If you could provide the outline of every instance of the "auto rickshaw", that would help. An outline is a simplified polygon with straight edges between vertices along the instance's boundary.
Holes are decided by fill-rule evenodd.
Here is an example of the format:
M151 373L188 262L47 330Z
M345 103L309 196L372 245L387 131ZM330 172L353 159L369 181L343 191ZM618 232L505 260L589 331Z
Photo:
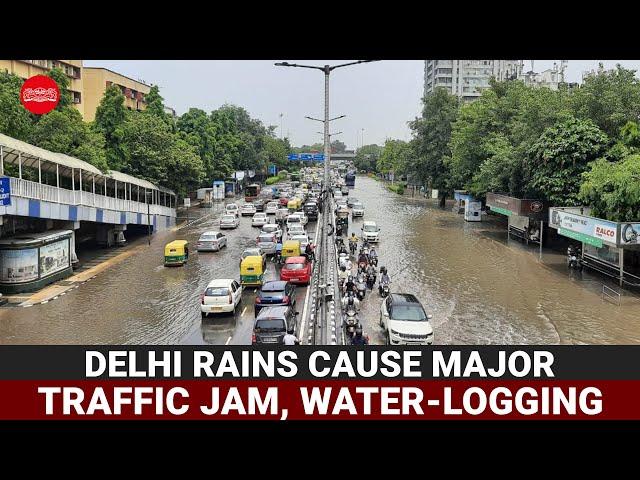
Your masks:
M292 257L301 256L301 250L300 241L296 240L288 240L283 243L281 254L281 264L285 262L287 258Z
M164 262L164 266L180 266L184 265L187 261L189 256L188 246L188 242L185 240L175 240L165 245Z
M241 284L247 286L261 286L263 283L264 272L263 265L263 260L262 256L247 256L242 261L240 267L240 274Z
M301 199L295 197L288 201L287 206L287 207L290 211L292 213L300 209L301 205Z

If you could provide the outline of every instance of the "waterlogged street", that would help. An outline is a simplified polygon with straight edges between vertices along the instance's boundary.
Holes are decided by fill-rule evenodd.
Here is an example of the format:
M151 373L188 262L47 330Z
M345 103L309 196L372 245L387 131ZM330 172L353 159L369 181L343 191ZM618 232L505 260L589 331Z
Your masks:
M627 344L640 342L639 300L632 296L624 296L621 307L601 299L602 277L586 273L569 274L562 254L545 253L541 264L535 249L526 248L516 241L507 241L504 227L497 222L467 223L449 210L442 210L422 200L398 196L373 179L359 176L351 193L365 204L365 220L375 220L382 229L378 249L381 265L386 265L392 278L392 292L414 293L433 317L435 344L515 344L596 343ZM0 308L0 344L250 344L253 324L254 288L246 289L238 314L200 319L199 295L213 278L239 278L239 255L245 247L254 247L258 229L251 227L250 217L242 218L239 229L226 231L229 247L214 253L193 253L185 268L164 268L163 263L163 246L175 238L188 239L193 244L204 230L218 230L217 222L223 207L218 203L213 209L191 209L192 225L174 233L156 233L149 248L142 238L140 252L100 274L93 280L49 303L28 308ZM375 344L385 343L379 322L381 299L375 290L368 293L362 305L364 328ZM306 287L298 287L298 310L302 311ZM362 219L350 223L350 230L360 234ZM276 278L275 268L269 264L267 279ZM312 222L307 229L311 237L316 227Z

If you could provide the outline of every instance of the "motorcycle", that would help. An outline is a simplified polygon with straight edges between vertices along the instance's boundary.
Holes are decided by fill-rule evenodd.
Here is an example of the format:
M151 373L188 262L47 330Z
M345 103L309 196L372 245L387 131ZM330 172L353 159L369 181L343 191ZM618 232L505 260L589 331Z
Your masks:
M374 266L377 267L378 263L378 258L377 256L373 257L370 256L369 259L369 263Z
M573 247L569 247L567 251L567 260L568 268L572 269L576 269L582 271L583 267L583 262L578 249L574 249Z
M371 272L367 272L366 275L366 284L369 289L372 290L374 285L375 285L376 279L376 274Z
M359 323L355 309L351 309L345 312L343 319L344 319L344 324L345 332L346 336L350 339L355 335L355 331Z
M379 293L381 297L386 298L390 293L390 288L388 283L384 283L379 286Z
M365 281L364 276L363 274L360 274L357 279L356 283L357 293L357 298L361 301L363 301L365 296L366 290L366 285Z
M363 261L360 261L358 264L358 274L365 273L367 268L367 263Z
M356 251L357 247L357 246L356 242L352 242L350 241L349 247L351 255L354 255Z

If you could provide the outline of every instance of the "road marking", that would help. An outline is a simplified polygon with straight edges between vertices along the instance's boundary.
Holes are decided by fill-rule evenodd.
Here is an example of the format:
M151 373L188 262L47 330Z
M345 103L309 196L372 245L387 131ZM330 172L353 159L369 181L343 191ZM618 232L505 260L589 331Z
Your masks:
M232 338L232 336L229 336L225 344L226 345L228 345Z
M247 306L245 306L241 314L242 315L244 315L247 309Z

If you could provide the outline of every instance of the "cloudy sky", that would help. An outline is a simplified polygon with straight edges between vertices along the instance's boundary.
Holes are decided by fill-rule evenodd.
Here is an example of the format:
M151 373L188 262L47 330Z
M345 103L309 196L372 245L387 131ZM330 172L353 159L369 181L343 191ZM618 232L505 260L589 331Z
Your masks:
M84 60L85 66L101 66L148 83L159 85L166 104L182 114L191 107L198 107L208 112L227 102L240 105L268 125L275 125L280 136L280 114L282 114L282 133L290 138L294 145L310 144L321 140L322 124L305 119L306 115L318 118L323 118L324 80L322 72L308 69L274 67L273 62L280 61L317 65L345 63L342 61L277 59L273 61L189 61L179 60L155 61ZM383 144L386 138L410 139L410 131L406 123L420 112L420 99L423 87L423 61L383 61L338 69L331 74L330 97L330 117L344 115L348 117L332 122L331 132L343 132L338 136L350 149L360 145L363 135L365 144L374 143ZM570 60L566 74L566 81L579 82L583 71L597 68L598 60ZM603 61L607 69L619 63L628 68L640 69L640 61ZM536 72L552 67L554 60L535 60ZM530 69L530 61L525 61L525 71Z

